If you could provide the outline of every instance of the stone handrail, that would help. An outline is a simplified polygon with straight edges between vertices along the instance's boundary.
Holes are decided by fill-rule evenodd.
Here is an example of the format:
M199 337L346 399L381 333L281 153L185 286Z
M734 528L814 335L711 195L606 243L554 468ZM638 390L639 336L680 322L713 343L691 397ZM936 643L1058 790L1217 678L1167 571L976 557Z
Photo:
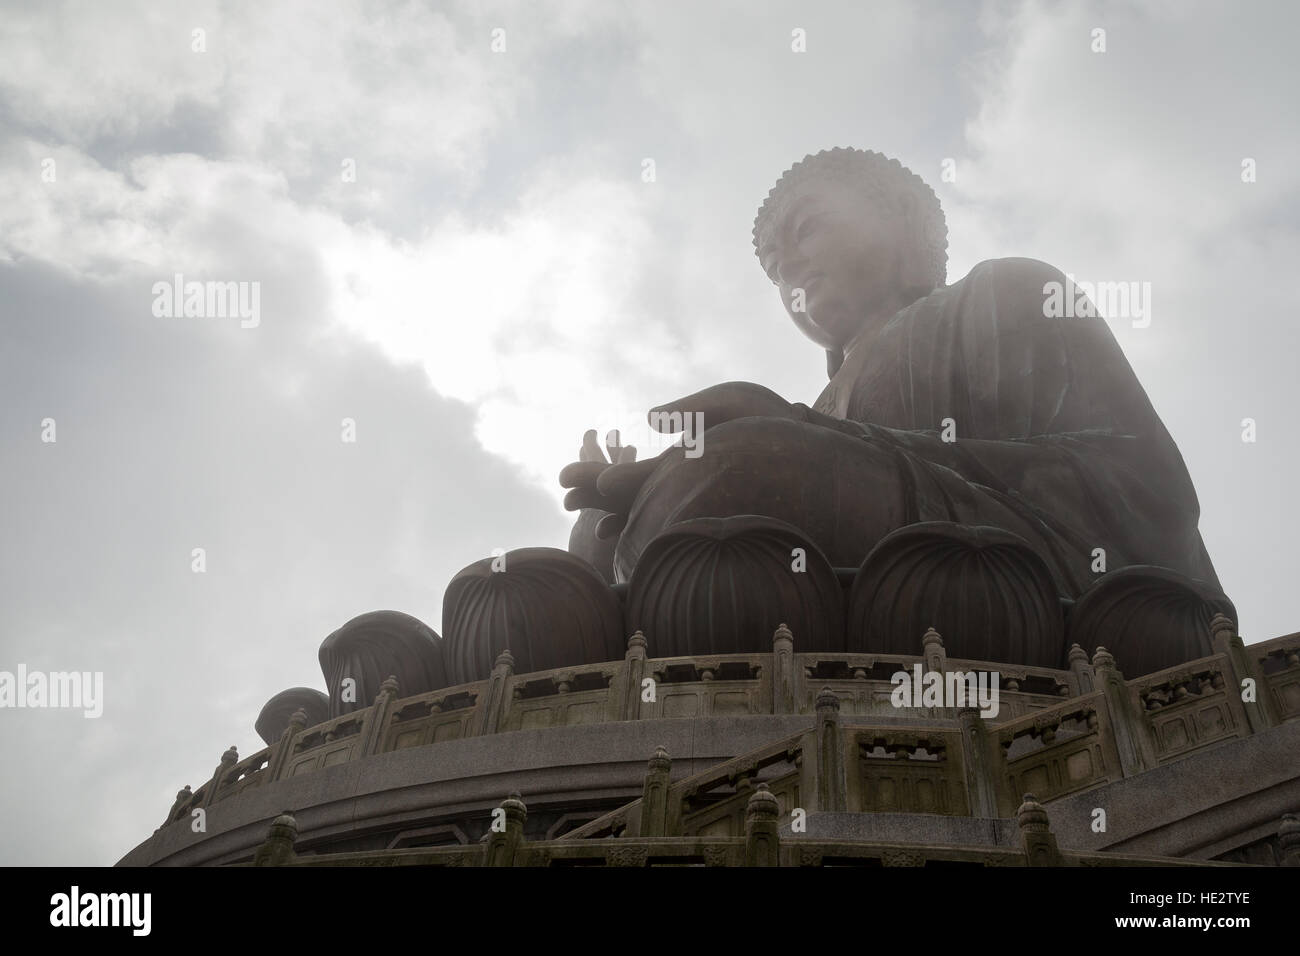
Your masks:
M809 840L788 840L778 845L775 863L750 863L748 853L751 841L744 837L662 837L583 841L556 840L521 843L507 862L484 863L484 848L465 846L384 850L305 855L277 863L247 863L234 866L273 865L295 867L371 866L468 867L497 866L592 866L643 867L661 865L818 867L828 865L878 865L884 867L923 867L930 864L966 864L985 867L1019 867L1044 865L1036 861L1031 863L1024 849ZM1235 867L1241 864L1112 853L1090 853L1060 850L1058 865L1096 867L1130 866L1149 867Z
M360 851L303 855L296 854L297 824L288 812L276 818L250 864L234 865L309 867L327 866L552 867L587 865L642 867L661 865L803 867L850 864L886 867L923 867L932 863L961 864L982 867L1067 866L1233 866L1237 864L1060 849L1050 827L1049 813L1033 795L1026 795L1014 812L1015 828L1005 840L981 845L926 844L797 837L781 828L778 802L761 782L745 796L741 832L735 835L643 835L612 839L573 839L573 833L561 839L531 842L524 837L527 805L514 793L500 805L503 827L493 830L480 845Z
M772 653L648 659L645 639L639 632L631 638L624 660L515 675L509 651L499 656L488 679L399 699L396 679L387 680L371 705L308 728L301 710L274 744L240 761L232 746L212 776L193 793L183 789L166 817L166 824L248 789L382 752L531 727L714 714L814 714L826 689L852 715L878 719L889 689L888 673L921 664L926 671L995 671L1019 685L1001 690L1003 720L975 718L979 734L996 736L1002 747L980 745L963 759L988 767L991 776L1013 767L1028 774L1034 760L1051 757L1074 783L1061 793L1100 783L1117 773L1126 777L1202 748L1300 716L1300 633L1245 647L1226 617L1214 619L1215 653L1207 658L1127 681L1110 655L1100 648L1090 661L1078 646L1071 651L1069 669L1034 668L945 658L941 637L931 629L923 638L919 656L794 652L794 636L783 626L775 632ZM1088 725L1086 740L1036 759L1030 752L1051 748L1052 740L1040 740L1068 718L1081 716ZM972 806L1002 815L1018 796L989 781L973 784ZM898 724L929 720L951 726L970 719L951 709L889 713L888 732L899 733ZM1238 690L1253 680L1257 698L1247 703ZM1060 703L1048 703L1053 688Z

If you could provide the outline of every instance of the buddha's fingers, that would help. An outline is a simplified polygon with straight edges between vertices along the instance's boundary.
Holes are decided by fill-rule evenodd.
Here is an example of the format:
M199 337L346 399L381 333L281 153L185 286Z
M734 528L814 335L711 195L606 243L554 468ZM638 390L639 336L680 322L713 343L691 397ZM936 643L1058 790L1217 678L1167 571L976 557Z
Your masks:
M595 530L596 538L605 540L619 535L626 525L627 519L626 515L612 514L606 514L597 524Z
M608 510L609 501L591 486L583 486L569 491L564 498L564 508L568 511L575 511L587 508L595 508L601 510Z
M591 429L584 433L583 442L579 454L579 461L584 462L606 462L605 454L598 443L595 430Z
M605 446L608 456L609 463L616 463L619 459L620 451L622 447L620 434L618 430L614 429L607 433L605 440Z
M571 463L562 469L559 476L560 487L567 488L594 487L598 476L611 466L604 462L603 458L599 461L582 461Z
M601 494L624 510L628 508L643 484L658 463L657 457L643 461L623 463L610 466L600 473L596 481L596 488Z

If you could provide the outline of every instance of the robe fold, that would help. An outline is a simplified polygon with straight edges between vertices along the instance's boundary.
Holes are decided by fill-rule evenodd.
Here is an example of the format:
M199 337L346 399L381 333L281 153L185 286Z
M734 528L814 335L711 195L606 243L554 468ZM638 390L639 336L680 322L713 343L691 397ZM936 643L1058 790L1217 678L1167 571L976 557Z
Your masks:
M1104 550L1106 570L1137 564L1160 565L1218 588L1218 580L1198 532L1199 506L1185 463L1103 319L1045 317L1046 283L1068 283L1061 272L1037 260L1012 258L982 262L958 283L937 290L899 312L880 329L856 342L812 409L795 405L797 420L746 417L706 429L701 457L667 454L639 492L615 553L615 573L625 581L644 547L668 525L691 518L754 514L782 519L803 530L836 566L857 566L885 533L915 522L943 521L1003 528L1021 536L1044 557L1063 596L1076 597L1096 576L1096 549Z

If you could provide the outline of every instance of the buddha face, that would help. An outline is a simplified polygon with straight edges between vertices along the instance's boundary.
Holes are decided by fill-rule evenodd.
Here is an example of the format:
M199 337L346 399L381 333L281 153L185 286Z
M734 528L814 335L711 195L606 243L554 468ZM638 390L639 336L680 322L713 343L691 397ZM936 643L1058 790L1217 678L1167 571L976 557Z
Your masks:
M901 252L905 244L902 218L847 185L816 179L789 185L791 192L782 210L768 224L759 241L758 254L763 269L780 290L783 302L794 323L816 343L827 349L845 346L875 312L901 292ZM802 311L798 291L802 290Z

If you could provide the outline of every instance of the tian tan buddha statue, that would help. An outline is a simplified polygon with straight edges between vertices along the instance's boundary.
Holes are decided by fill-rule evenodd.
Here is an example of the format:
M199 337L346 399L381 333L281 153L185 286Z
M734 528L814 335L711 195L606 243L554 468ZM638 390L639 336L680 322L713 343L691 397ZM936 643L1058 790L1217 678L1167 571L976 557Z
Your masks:
M1044 304L1050 282L1069 288L1061 271L1035 259L985 260L954 284L946 284L946 224L937 196L916 174L877 152L838 148L805 157L782 176L758 211L753 231L755 254L794 323L827 354L829 382L811 406L788 401L760 384L727 381L655 409L650 420L703 421L694 457L681 443L652 459L636 462L634 450L613 447L608 462L589 431L580 458L560 474L569 510L583 509L569 547L615 582L635 581L643 561L655 564L662 592L683 595L661 624L704 632L717 625L714 607L752 571L751 591L777 595L802 573L800 561L829 566L847 586L844 648L860 651L915 653L925 628L938 627L952 656L1062 667L1070 641L1107 647L1132 674L1209 653L1208 620L1218 610L1232 615L1198 531L1199 504L1183 460L1103 318L1047 318ZM683 534L720 542L749 534L787 565L735 556L737 547L682 551ZM648 600L633 593L628 620Z
M1212 653L1212 616L1235 618L1198 534L1198 501L1181 456L1101 317L1047 318L1046 297L1068 287L1063 273L1034 259L984 261L954 285L946 284L946 228L937 197L915 174L875 152L835 149L804 158L782 177L760 208L753 232L757 255L793 322L827 354L830 381L812 406L789 402L760 384L722 383L654 410L693 427L688 440L644 462L614 441L608 461L589 431L579 459L560 474L568 508L581 511L567 549L525 548L470 563L445 588L441 636L417 618L387 609L359 615L325 638L318 656L330 695L295 687L268 700L256 727L268 744L300 713L312 723L366 706L387 688L412 696L509 674L549 673L562 692L599 687L601 674L566 670L635 656L656 658L665 673L684 670L740 681L715 697L710 713L750 713L749 684L778 645L802 652L807 677L862 679L897 665L872 655L928 655L937 631L949 660L976 661L1037 693L1059 693L1059 671L1104 647L1127 678L1140 676ZM604 703L577 700L570 720L588 720ZM345 675L358 681L350 701L334 692Z

